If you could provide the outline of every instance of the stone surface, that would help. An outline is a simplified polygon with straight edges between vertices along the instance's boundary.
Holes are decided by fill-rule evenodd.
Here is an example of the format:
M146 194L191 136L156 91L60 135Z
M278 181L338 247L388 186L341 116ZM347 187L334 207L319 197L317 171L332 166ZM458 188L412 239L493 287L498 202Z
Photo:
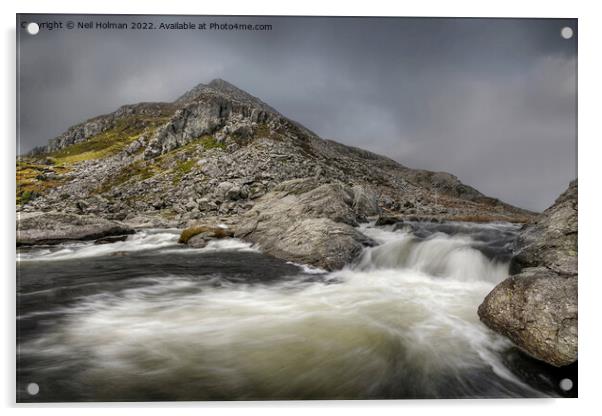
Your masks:
M556 366L563 366L576 362L578 355L578 281L577 258L577 182L573 181L555 203L531 223L524 227L517 240L514 270L516 274L505 280L494 288L479 307L478 312L481 321L497 332L506 336L527 353L536 358Z
M312 265L327 270L341 269L355 259L361 252L364 246L373 245L372 241L354 228L346 224L335 222L327 218L309 218L292 221L290 226L284 228L283 234L279 238L273 239L257 231L244 239L256 242L262 250L274 256L293 262Z
M242 217L236 228L235 236L259 245L264 252L287 260L314 265L329 270L341 268L355 258L364 246L372 244L371 240L354 228L358 223L358 219L366 215L365 207L354 204L354 190L340 182L321 184L314 178L306 178L281 183L271 192L260 198L252 209Z
M527 268L522 273L510 277L497 286L486 298L480 307L478 312L484 322L495 331L506 336L532 356L556 366L563 366L573 363L577 357L577 323L578 319L577 302L577 276L569 277L560 276L544 268Z
M531 224L526 225L518 238L515 260L516 264L521 267L536 267L542 265L560 274L569 275L577 274L578 203L577 192L577 182L573 181L565 192L540 216Z
M60 213L41 213L30 215L20 215L17 221L17 245L57 244L68 241L79 240L94 240L110 236L120 236L134 233L133 229L121 223L105 219L90 215L83 215Z
M396 216L380 215L377 219L375 223L376 226L379 226L394 225L403 221L402 220L401 218Z

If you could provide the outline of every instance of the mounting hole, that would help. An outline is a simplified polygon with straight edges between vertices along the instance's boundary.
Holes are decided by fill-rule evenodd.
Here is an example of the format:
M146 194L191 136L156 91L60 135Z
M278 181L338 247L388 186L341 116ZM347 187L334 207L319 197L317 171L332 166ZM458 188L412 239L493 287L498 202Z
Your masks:
M38 24L34 22L31 22L27 24L26 28L27 32L31 35L35 35L39 32L39 28L40 29Z
M26 390L28 394L33 396L38 394L40 389L38 384L36 383L29 383L27 386Z
M561 30L561 36L565 39L571 39L573 36L573 30L572 28L567 26L568 27L563 27Z
M571 379L567 378L565 378L560 381L559 386L561 389L562 390L566 392L570 391L573 387L573 383Z

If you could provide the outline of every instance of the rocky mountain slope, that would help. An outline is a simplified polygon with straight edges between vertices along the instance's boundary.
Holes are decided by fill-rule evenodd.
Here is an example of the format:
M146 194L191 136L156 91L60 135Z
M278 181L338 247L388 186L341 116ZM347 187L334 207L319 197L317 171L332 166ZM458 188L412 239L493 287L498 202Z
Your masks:
M485 221L500 220L524 222L533 214L485 196L447 173L409 169L385 157L321 138L306 128L287 118L260 100L222 80L215 80L208 84L197 86L172 103L145 103L123 106L113 113L93 118L71 128L45 146L17 159L17 212L57 212L93 215L137 226L185 226L205 218L232 218L251 211L261 198L285 181L311 177L313 185L336 184L369 190L375 201L377 213L434 220L448 219Z
M514 275L499 284L486 298L479 308L478 313L483 322L496 331L508 337L524 350L536 358L557 366L569 365L577 360L578 340L578 280L577 257L578 215L577 182L573 181L565 192L557 199L553 205L522 230L516 244Z

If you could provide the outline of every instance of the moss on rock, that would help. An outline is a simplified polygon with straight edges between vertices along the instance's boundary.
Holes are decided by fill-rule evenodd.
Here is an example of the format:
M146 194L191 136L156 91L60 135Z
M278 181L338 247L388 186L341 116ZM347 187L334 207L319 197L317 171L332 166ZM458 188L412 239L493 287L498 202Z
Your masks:
M177 243L183 244L187 244L190 239L195 236L201 234L206 233L209 238L217 239L229 237L233 236L232 232L224 228L211 226L202 225L200 226L195 226L187 228L183 230Z

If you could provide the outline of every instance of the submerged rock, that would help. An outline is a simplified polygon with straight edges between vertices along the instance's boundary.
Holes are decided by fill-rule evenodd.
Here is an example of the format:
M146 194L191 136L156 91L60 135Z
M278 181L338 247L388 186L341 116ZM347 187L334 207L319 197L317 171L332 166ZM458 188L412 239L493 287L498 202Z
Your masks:
M58 244L66 241L83 240L95 240L110 236L121 236L134 233L133 229L119 222L109 220L91 215L83 215L53 212L47 213L21 214L17 221L17 235L16 242L17 246L22 245Z
M108 236L95 240L94 244L96 245L107 244L126 241L127 237L127 235L120 235L118 236Z
M401 218L396 216L380 215L377 220L375 224L377 226L395 225L396 224L403 221Z
M478 312L481 321L497 332L506 336L522 349L534 357L555 366L569 365L577 360L578 340L577 328L578 318L577 223L577 182L573 181L557 201L532 223L526 226L521 232L517 242L515 274L495 287L480 306Z
M339 182L320 184L314 177L283 182L270 192L258 200L255 206L245 215L237 226L235 236L259 245L264 252L286 260L309 264L329 270L339 269L354 259L364 246L374 244L371 240L354 228L358 223L357 219L367 214L362 207L355 204L354 191L349 187Z

